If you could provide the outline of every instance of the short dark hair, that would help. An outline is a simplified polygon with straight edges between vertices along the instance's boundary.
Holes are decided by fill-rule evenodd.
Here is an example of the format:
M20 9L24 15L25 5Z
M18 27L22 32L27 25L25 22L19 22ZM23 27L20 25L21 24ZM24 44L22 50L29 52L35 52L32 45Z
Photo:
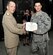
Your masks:
M10 4L10 2L14 2L15 4L15 1L10 0L8 1L7 2L6 6Z
M40 3L42 6L42 0L35 0L34 3L35 6L35 3Z

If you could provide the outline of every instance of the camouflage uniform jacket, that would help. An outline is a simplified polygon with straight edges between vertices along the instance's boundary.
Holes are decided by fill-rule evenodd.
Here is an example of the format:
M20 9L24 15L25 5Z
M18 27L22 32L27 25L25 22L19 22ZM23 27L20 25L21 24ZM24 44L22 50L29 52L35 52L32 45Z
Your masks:
M41 11L39 12L38 12L32 15L31 20L31 22L33 22L37 23L38 27L37 31L34 31L33 34L33 41L37 42L38 41L42 41L40 42L47 40L49 40L48 31L50 30L51 26L51 19L48 15L48 14L42 11Z

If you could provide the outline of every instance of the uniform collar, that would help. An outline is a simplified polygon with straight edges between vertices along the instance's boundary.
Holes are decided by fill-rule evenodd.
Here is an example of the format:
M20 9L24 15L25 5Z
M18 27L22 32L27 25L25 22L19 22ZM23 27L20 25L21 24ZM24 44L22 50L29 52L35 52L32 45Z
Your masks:
M36 12L36 16L40 15L42 12L43 11L38 11L40 12Z

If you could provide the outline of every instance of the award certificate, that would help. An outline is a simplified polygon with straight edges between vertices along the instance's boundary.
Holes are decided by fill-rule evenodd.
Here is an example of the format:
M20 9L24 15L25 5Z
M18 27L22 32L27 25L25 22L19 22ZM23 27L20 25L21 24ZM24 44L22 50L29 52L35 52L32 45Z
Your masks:
M33 31L37 30L37 24L33 22L26 22L26 31Z

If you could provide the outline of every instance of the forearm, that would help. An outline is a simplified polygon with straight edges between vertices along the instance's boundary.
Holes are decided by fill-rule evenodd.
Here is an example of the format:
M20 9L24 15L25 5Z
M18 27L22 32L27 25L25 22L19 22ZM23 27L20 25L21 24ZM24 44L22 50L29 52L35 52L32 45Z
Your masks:
M17 24L17 26L19 29L23 28L23 24Z

